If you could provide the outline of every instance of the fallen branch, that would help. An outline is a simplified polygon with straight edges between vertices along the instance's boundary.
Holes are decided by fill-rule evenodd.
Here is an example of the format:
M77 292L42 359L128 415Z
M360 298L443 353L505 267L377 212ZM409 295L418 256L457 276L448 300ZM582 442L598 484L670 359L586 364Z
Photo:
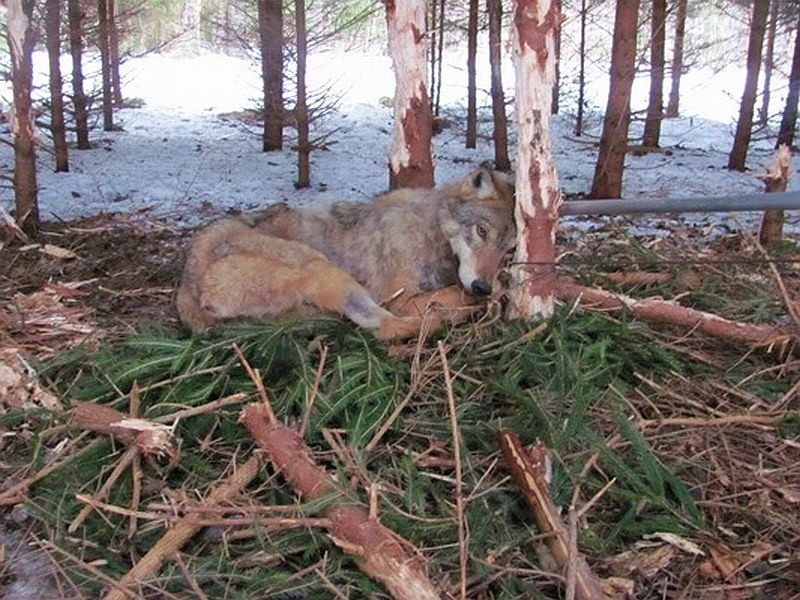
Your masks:
M734 343L765 347L770 351L777 350L782 353L788 349L796 352L800 349L796 343L796 337L774 326L742 323L729 320L714 314L682 306L675 302L656 298L650 298L642 300L596 288L587 287L576 283L571 279L561 277L558 282L557 291L558 298L562 300L578 300L587 307L613 311L628 310L633 316L652 322L680 326Z
M127 444L133 444L144 454L168 455L173 458L177 455L177 450L173 447L171 429L167 426L143 419L129 417L110 407L89 402L77 402L73 407L70 425L75 428L107 434L117 438Z
M548 546L556 562L570 583L570 587L574 585L575 597L582 600L602 600L604 596L599 581L582 556L578 554L575 548L570 549L570 535L569 531L558 515L558 511L549 494L549 486L545 475L547 455L547 450L542 443L538 443L528 450L524 449L516 433L508 429L502 429L499 434L499 442L503 456L515 482L522 492L534 515L539 530L546 538Z
M116 586L104 596L102 600L122 600L141 597L138 593L130 589L157 572L166 560L173 557L180 549L201 527L192 516L180 520L158 540L154 546L145 554L119 582ZM260 472L260 460L258 456L253 456L229 477L210 492L205 503L209 505L216 505L228 499L242 490Z
M440 598L439 594L424 573L423 564L419 557L410 556L406 553L397 536L358 506L338 503L327 508L324 513L330 521L329 534L334 543L347 553L359 557L358 566L369 576L383 584L396 600L420 600ZM321 497L338 493L339 489L332 477L314 463L310 451L295 431L277 422L263 403L254 403L245 407L243 418L245 425L275 467L305 500L312 501Z

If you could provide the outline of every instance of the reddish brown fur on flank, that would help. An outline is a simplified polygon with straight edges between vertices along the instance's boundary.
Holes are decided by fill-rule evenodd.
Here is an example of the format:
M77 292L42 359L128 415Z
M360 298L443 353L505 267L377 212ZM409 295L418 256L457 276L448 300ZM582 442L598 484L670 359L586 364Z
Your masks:
M193 241L178 295L178 308L182 321L194 331L203 330L219 320L242 316L263 317L312 312L339 312L383 338L408 337L420 328L421 315L431 303L451 308L475 302L463 291L487 294L514 239L512 189L502 175L484 169L474 171L459 183L436 190L410 189L396 190L365 203L339 203L300 209L279 205L267 209L250 224L232 218L217 222L198 233ZM449 319L460 313L454 311L441 318Z

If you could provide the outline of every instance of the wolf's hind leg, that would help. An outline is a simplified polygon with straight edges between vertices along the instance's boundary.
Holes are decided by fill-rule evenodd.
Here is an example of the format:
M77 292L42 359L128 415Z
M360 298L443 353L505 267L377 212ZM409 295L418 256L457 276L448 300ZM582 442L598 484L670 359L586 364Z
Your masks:
M398 317L379 305L372 297L368 291L349 274L343 270L329 263L318 262L308 265L308 273L314 281L307 288L312 292L308 300L320 309L338 312L346 316L358 325L372 330L379 339L409 338L416 334L421 326L421 319L418 315Z

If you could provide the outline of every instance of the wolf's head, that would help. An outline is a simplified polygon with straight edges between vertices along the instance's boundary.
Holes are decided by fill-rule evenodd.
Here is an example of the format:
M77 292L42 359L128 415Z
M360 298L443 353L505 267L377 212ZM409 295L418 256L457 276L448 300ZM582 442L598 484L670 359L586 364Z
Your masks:
M458 261L458 280L466 291L475 295L487 296L492 293L493 283L508 253L514 246L516 235L513 213L513 181L505 174L485 168L480 168L473 171L459 183L442 190L446 197L440 217L443 231Z

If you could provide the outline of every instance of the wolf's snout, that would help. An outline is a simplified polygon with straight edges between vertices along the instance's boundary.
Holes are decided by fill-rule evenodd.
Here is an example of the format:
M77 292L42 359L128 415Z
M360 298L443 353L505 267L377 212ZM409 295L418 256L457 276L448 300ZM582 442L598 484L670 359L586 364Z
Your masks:
M492 290L491 284L484 280L477 279L472 282L471 286L471 290L473 294L483 296L487 296L491 294Z

